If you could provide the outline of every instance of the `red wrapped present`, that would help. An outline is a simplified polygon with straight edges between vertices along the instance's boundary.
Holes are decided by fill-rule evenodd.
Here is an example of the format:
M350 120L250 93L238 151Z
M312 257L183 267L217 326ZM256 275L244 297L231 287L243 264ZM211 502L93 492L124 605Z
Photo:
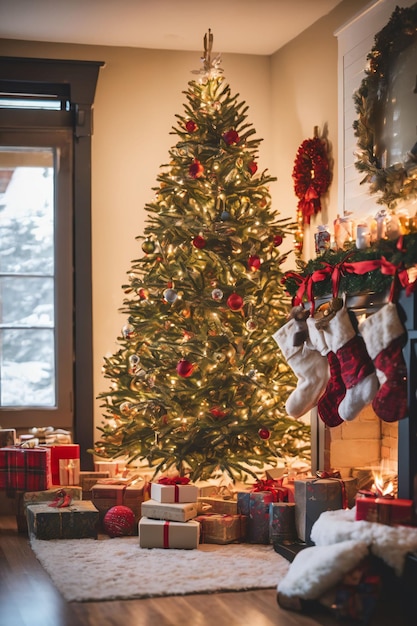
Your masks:
M7 447L0 449L0 489L27 491L36 491L48 489L52 486L51 469L51 452L49 448L40 448Z
M46 445L45 447L50 449L51 453L51 461L52 483L54 485L61 485L60 480L60 465L59 461L67 459L80 459L80 449L79 444L59 444L55 445Z
M356 521L362 520L390 525L403 524L407 525L413 523L413 500L389 498L359 497L356 500Z

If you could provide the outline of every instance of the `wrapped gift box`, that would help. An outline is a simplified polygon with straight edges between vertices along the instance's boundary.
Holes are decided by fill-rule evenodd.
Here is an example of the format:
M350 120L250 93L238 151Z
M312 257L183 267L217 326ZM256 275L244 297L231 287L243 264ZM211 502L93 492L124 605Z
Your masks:
M27 492L23 493L23 513L25 513L28 506L47 502L49 503L59 497L60 493L64 491L66 495L69 495L73 501L78 501L82 500L82 491L80 486L61 486L59 487L54 487L50 489L41 491Z
M413 501L405 499L389 498L358 497L356 500L356 521L362 520L389 525L403 524L407 525L413 523Z
M52 485L60 485L60 460L71 459L80 459L80 449L79 444L69 444L46 445L45 447L51 450L51 463L52 481Z
M198 497L197 501L199 514L211 513L215 514L224 515L237 515L237 499L226 499L219 496L214 496L212 497Z
M150 519L146 517L142 517L139 523L139 545L143 548L162 548L185 549L194 549L198 547L199 541L200 526L199 522L192 520L185 522L179 522L164 520Z
M196 502L198 497L198 487L191 484L171 484L151 483L151 499L163 503L185 503Z
M7 447L0 449L0 489L24 491L35 491L48 489L52 486L51 467L51 453L50 449L40 447L36 448Z
M65 487L54 487L54 488L42 491L24 492L17 492L17 506L16 517L18 532L21 533L27 533L28 527L27 529L26 509L28 505L48 502L49 503L59 497L59 492L64 490L66 494L70 495L73 500L82 500L82 492L80 487L76 486L67 486Z
M297 540L297 533L295 523L295 504L291 502L291 503L276 502L270 504L269 516L270 530L270 543L292 543Z
M238 513L247 517L247 541L250 543L265 544L269 544L269 506L271 502L275 501L275 497L273 493L269 491L260 491L256 492L238 492L237 497L237 503Z
M92 495L91 492L92 487L102 478L109 478L109 472L100 472L90 471L92 472L84 471L80 471L79 476L79 480L80 486L82 490L82 500L91 500Z
M298 537L302 541L309 543L311 530L314 523L324 511L335 510L350 507L354 505L356 492L356 478L341 479L333 478L313 478L313 477L294 481L295 487L295 521Z
M103 520L105 513L114 506L119 505L123 505L128 507L134 512L136 524L138 522L142 514L141 508L144 501L147 483L142 480L129 485L123 484L106 484L96 483L91 490L91 497L92 501L98 510L100 515L100 520Z
M57 539L68 539L97 538L97 528L99 520L99 513L91 501L74 501L69 507L55 508L46 503L31 504L27 506L27 516L29 537L46 540ZM62 558L65 559L65 553Z
M205 543L218 544L222 545L226 544L243 542L246 538L246 534L247 518L242 515L214 514L198 515L195 519L200 523L200 542Z
M95 471L100 472L108 472L110 477L116 477L118 474L123 472L126 466L126 461L118 460L120 461L114 460L107 460L105 461L95 461L94 465Z
M185 522L196 517L198 513L197 504L196 502L175 503L163 503L150 499L142 504L142 515L146 517L161 520L167 520L181 522Z
M4 447L13 446L16 444L16 430L14 429L1 429L0 427L0 448Z

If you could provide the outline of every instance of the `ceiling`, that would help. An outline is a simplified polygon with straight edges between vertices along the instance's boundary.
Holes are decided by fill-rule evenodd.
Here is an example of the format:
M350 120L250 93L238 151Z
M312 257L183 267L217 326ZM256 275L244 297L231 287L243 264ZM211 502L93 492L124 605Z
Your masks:
M269 56L334 8L342 0L101 0L0 0L0 38L51 42L191 51L202 49L204 35L210 28L214 36L213 53L240 53Z

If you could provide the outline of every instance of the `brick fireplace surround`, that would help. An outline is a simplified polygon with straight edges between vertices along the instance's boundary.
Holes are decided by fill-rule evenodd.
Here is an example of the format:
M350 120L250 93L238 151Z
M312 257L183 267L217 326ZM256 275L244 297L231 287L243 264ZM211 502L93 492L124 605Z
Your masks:
M312 445L313 469L322 470L339 469L344 477L350 476L354 468L382 466L398 475L398 497L414 500L417 510L417 293L406 297L402 291L398 302L399 314L407 331L408 339L403 352L407 366L409 411L407 417L399 422L389 423L382 422L374 413L370 405L364 408L355 420L332 429L327 428L316 416L312 414ZM358 318L365 313L372 314L387 302L387 294L367 294L359 296L349 296L346 303L352 314Z

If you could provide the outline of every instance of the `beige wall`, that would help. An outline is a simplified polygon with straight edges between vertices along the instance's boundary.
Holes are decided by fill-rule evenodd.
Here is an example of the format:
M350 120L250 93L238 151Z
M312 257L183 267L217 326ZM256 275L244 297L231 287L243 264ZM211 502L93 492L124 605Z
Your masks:
M175 142L175 137L169 134L177 113L182 113L185 100L183 93L192 77L191 70L200 68L201 49L193 53L113 47L86 46L0 40L0 55L105 61L106 66L100 70L94 108L94 133L92 145L92 207L94 395L107 389L108 383L101 375L102 358L117 350L116 339L125 320L118 312L123 300L121 285L125 283L132 259L141 255L140 245L134 238L142 233L146 214L143 207L152 197L160 165L167 162L169 149ZM336 9L272 57L224 54L222 66L233 93L238 93L249 106L248 119L263 140L260 151L260 166L279 178L271 187L274 207L284 216L295 217L296 204L291 173L296 151L302 140L311 137L315 124L322 128L327 124L335 161L337 156L337 43L333 32L369 3L362 0L344 0ZM337 180L336 173L328 199L328 216L336 216ZM96 400L95 411L95 425L101 422L99 404ZM221 52L221 43L215 40L215 51Z
M337 161L338 145L338 56L337 39L333 33L371 3L367 0L345 0L331 12L271 57L271 75L273 114L273 141L274 149L272 167L279 179L275 197L275 204L282 212L289 211L291 215L296 216L297 199L294 195L292 173L295 156L299 145L306 139L313 137L314 127L318 125L320 133L327 131L327 137L334 162L332 183L327 196L322 199L322 211L312 221L310 229L305 232L304 258L310 258L315 255L312 234L318 224L332 224L338 212L342 213L344 209L337 207L338 195Z

